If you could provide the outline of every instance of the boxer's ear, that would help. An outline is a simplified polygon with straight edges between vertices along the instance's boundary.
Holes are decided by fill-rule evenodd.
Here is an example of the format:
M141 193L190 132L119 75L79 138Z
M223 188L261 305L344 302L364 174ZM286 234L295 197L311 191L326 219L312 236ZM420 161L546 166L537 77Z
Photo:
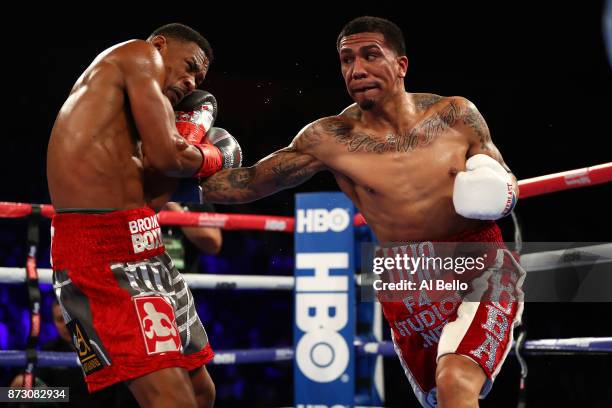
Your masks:
M150 39L150 43L160 52L167 47L168 43L168 42L165 36L161 35L157 35Z
M398 65L398 76L401 78L405 78L407 72L408 66L408 58L405 56L399 56L395 59Z

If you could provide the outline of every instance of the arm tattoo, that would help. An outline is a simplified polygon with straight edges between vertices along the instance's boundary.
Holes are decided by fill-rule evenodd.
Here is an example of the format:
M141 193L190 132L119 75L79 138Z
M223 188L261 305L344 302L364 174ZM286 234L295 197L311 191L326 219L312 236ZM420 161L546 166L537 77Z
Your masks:
M455 104L454 102L450 102L449 105L444 108L439 114L440 120L446 124L447 128L452 127L455 125L458 119L461 115L461 111L460 107Z
M338 141L345 144L347 140L351 139L353 126L344 120L338 119L329 119L324 121L319 125L322 127L323 131L333 135Z
M275 182L276 186L283 188L296 186L306 181L313 176L315 172L308 169L309 168L296 163L286 163L280 162L270 169L276 175Z
M229 172L228 176L228 180L229 184L232 188L236 188L241 189L248 188L250 181L254 178L256 171L254 167L247 168L240 168Z
M204 197L206 201L214 203L239 203L250 202L269 195L280 190L298 185L311 178L314 174L322 169L321 163L311 156L297 152L291 148L285 148L262 160L252 167L228 169L219 172L201 182Z
M316 146L321 143L322 137L319 127L316 125L312 125L307 128L299 137L296 142L299 147L304 150L308 150Z
M450 102L448 106L443 109L437 114L427 119L421 124L414 128L411 132L416 132L419 136L419 145L424 146L428 145L437 136L448 129L454 127L460 115L460 109L454 102Z
M463 117L463 123L466 125L471 127L480 138L481 148L483 150L490 150L488 145L491 141L491 138L489 130L485 122L480 113L473 108L468 108L468 110Z
M253 193L250 184L255 177L256 171L256 167L250 167L246 168L241 168L227 169L219 172L201 182L202 190L205 200L209 202L226 203L239 203L249 201Z

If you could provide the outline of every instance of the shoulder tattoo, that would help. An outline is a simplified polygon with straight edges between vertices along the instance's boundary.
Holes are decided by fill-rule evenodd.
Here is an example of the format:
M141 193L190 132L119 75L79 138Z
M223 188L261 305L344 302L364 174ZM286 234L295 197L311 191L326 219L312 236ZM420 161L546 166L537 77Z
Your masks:
M490 132L487 125L482 116L474 107L467 107L467 111L465 113L462 118L463 124L464 124L472 128L480 140L482 150L489 150L489 144L491 140Z
M432 106L444 98L440 97L442 96L431 94L413 94L414 101L417 108L421 110L425 110Z

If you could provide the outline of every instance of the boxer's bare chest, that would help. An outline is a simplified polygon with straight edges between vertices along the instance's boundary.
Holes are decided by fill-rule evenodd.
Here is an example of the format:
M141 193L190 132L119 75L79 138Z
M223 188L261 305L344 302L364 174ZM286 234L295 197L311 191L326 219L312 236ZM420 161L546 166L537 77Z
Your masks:
M411 186L418 190L425 185L447 185L452 182L452 175L463 166L468 145L466 139L455 127L461 114L459 107L452 102L437 110L424 113L415 120L413 126L398 131L384 128L367 128L355 121L331 121L326 125L332 148L325 162L331 169L348 183L371 192L385 195L392 194Z

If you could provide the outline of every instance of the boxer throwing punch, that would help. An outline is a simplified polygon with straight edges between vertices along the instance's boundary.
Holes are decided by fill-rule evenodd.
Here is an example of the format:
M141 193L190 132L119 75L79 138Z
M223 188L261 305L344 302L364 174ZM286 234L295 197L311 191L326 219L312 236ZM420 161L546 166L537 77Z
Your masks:
M213 406L214 385L204 366L213 356L205 330L196 313L192 295L164 249L156 213L170 197L180 178L207 177L226 166L239 165L239 160L229 160L239 153L228 151L228 132L223 132L225 143L217 147L205 140L207 102L210 98L198 92L191 104L182 104L178 131L173 108L194 93L204 80L213 56L209 42L192 28L179 24L170 24L157 29L146 41L132 40L116 45L99 54L76 82L55 121L48 147L47 174L50 194L56 213L52 222L52 257L55 291L83 369L88 388L92 392L117 382L125 381L141 406L154 407L181 406ZM232 139L231 148L238 149Z
M435 241L464 241L493 242L498 248L495 267L513 268L519 276L522 272L507 250L503 250L503 241L497 225L492 221L508 214L516 202L517 183L491 139L488 127L475 106L465 98L406 92L404 82L408 66L403 36L400 29L390 21L373 17L360 17L348 23L336 39L341 71L349 94L355 103L338 115L320 119L303 128L289 146L271 154L251 167L220 171L202 183L205 200L218 203L238 203L252 201L304 182L319 171L326 170L333 172L339 186L355 203L380 242ZM476 407L479 397L487 393L508 352L513 326L521 317L522 302L511 302L502 310L492 306L490 302L456 302L446 316L434 323L442 334L434 345L424 345L419 334L402 328L414 322L414 317L435 307L430 302L382 302L383 311L393 331L392 336L397 352L416 395L423 406L457 407ZM486 328L495 330L493 337Z

